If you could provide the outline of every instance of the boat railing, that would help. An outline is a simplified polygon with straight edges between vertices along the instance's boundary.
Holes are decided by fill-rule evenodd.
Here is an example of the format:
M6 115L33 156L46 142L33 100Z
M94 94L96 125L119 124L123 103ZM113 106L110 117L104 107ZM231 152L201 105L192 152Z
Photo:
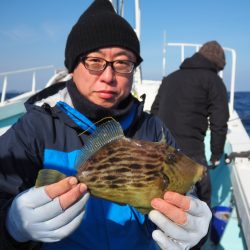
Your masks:
M183 62L186 56L186 52L185 54L187 48L193 48L197 53L202 44L184 43L177 43L165 42L164 40L163 47L163 76L167 75L166 74L166 68L167 62L166 58L167 54L167 47L172 46L179 47L180 49L180 62ZM231 62L230 79L230 92L229 109L230 115L232 115L234 110L234 97L235 89L236 69L236 51L233 49L225 47L223 47L224 51L230 53ZM224 70L219 72L219 74L223 80L224 74L225 68Z
M24 95L28 93L31 94L35 93L37 89L36 88L37 82L37 78L36 76L38 71L41 71L50 69L54 69L54 66L52 65L47 65L49 66L44 66L31 68L13 71L5 72L0 73L0 77L3 77L3 82L1 96L0 106L4 105L6 101L6 97L8 86L8 77L11 76L20 74L25 73L31 73L32 78L31 81L31 87L30 91L27 91Z
M134 0L135 7L134 18L135 23L134 26L134 30L136 33L139 40L141 39L141 15L140 0ZM124 0L110 0L114 8L119 15L125 18L124 15ZM141 85L142 83L142 72L141 65L137 66L134 73L134 80L133 78L134 84L135 85Z

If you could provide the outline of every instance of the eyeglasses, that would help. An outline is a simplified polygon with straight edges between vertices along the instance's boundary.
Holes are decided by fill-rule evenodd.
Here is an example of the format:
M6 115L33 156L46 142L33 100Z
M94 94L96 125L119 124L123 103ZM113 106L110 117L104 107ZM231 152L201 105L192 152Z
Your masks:
M80 57L81 62L82 62L86 69L87 69L91 71L99 72L103 71L110 65L115 72L118 73L124 74L128 74L132 72L135 66L135 63L127 60L122 60L108 61L102 58L94 57Z

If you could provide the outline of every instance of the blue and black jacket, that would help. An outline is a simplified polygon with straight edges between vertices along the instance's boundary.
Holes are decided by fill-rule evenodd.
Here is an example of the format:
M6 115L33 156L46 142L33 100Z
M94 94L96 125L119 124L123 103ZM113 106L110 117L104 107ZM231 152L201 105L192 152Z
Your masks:
M19 249L89 249L93 250L122 249L153 250L158 248L150 235L156 226L145 216L129 205L119 205L99 198L91 197L86 206L86 213L82 223L73 234L57 243L40 243L34 242L20 243L13 240L8 233L5 227L6 214L11 203L15 196L30 187L34 186L38 171L43 168L50 168L57 169L69 175L73 175L75 171L73 167L77 153L84 146L84 142L88 134L81 134L92 122L89 118L75 109L67 87L69 83L61 82L41 91L26 102L27 111L0 139L0 240L1 248L10 250ZM124 132L127 137L150 141L159 141L164 133L167 143L175 147L175 143L169 131L157 117L143 112L143 103L130 96L132 104L124 115L115 117L122 124ZM86 113L90 111L86 109Z

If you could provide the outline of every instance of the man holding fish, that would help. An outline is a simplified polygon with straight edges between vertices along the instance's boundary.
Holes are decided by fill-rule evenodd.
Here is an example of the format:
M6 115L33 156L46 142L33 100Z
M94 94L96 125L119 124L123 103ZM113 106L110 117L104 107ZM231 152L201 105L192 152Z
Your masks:
M72 76L72 80L55 84L32 97L26 102L27 113L9 130L0 139L1 150L0 173L0 231L1 249L11 250L18 249L139 249L188 249L194 246L206 235L211 217L211 213L207 205L195 197L185 196L191 186L202 177L204 170L202 166L194 162L177 150L174 140L168 130L158 118L143 111L143 104L130 94L132 86L134 69L142 62L139 42L135 32L125 19L116 14L109 0L95 0L74 25L68 37L65 52L65 65Z

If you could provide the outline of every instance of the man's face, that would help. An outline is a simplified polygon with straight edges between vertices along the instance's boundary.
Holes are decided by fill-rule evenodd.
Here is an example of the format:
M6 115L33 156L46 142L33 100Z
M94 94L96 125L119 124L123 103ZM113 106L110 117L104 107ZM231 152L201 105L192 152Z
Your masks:
M86 69L84 65L80 62L75 69L73 73L73 79L80 93L93 103L106 108L111 108L115 107L123 100L128 96L131 90L133 79L133 70L131 73L123 74L115 72L109 64L104 71L97 72ZM134 54L130 51L122 48L116 47L112 47L108 48L104 48L91 53L87 54L87 57L101 58L110 61L122 60L136 62L136 58Z

